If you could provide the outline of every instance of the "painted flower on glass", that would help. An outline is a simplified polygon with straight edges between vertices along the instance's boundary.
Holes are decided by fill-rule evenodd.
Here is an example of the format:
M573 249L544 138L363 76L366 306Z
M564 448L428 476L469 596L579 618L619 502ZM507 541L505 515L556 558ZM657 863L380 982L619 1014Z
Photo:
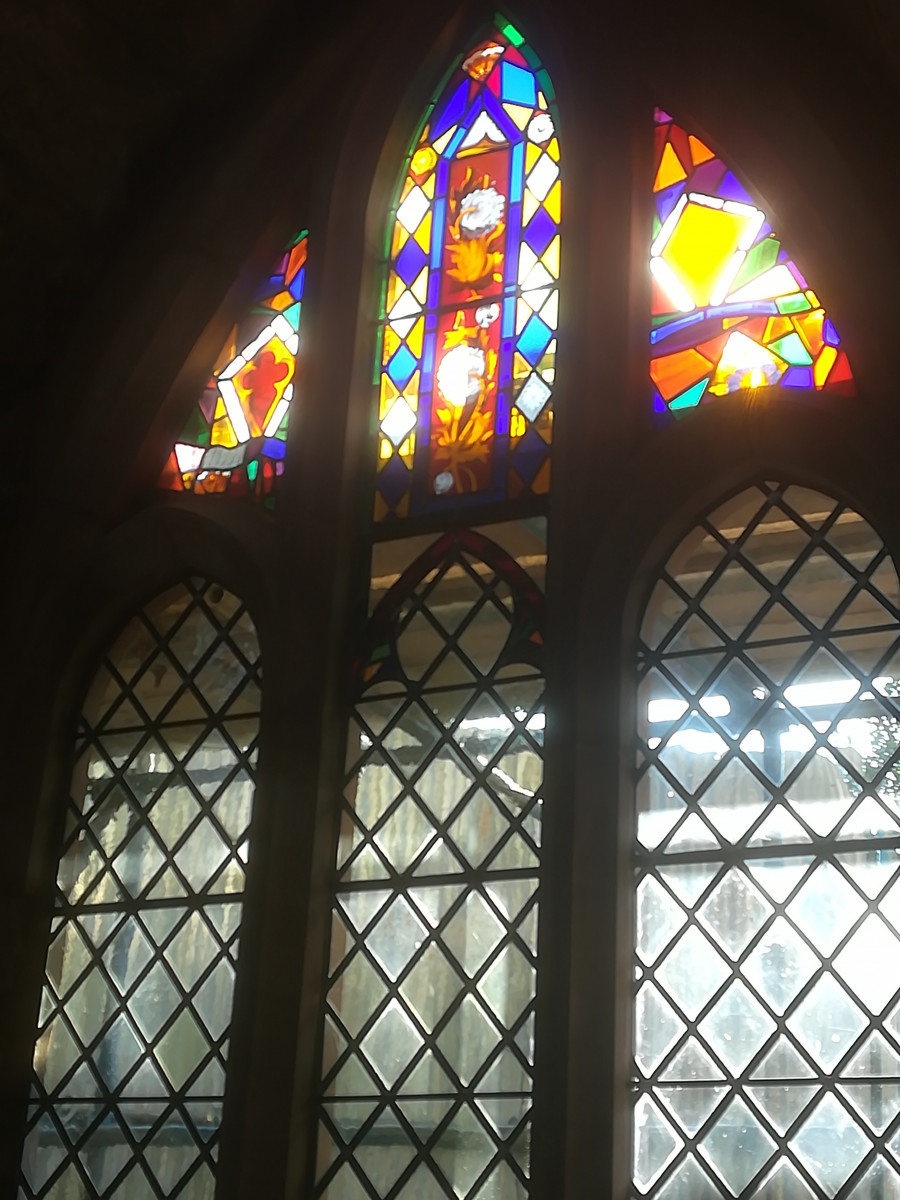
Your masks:
M451 240L448 247L452 265L448 269L448 276L469 287L473 298L482 294L484 289L501 279L502 249L505 232L504 218L506 198L486 174L476 181L470 168L459 186L449 197L449 220L448 231Z
M481 237L495 230L502 223L505 207L506 198L493 187L478 188L462 198L460 205L459 227L461 236L466 239Z
M443 356L437 369L437 384L442 395L449 404L459 411L465 407L466 403L478 397L485 371L485 355L483 350L469 345L457 345Z

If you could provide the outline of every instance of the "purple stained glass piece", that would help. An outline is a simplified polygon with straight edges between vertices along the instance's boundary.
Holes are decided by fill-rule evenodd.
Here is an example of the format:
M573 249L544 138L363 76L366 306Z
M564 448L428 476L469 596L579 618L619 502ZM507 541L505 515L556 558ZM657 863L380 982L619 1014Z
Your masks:
M656 198L657 211L661 222L664 222L675 206L678 199L684 191L686 180L669 187L657 193Z
M717 192L720 197L756 206L752 198L733 173L728 171L718 186Z
M801 288L801 289L806 290L809 286L805 278L799 269L797 265L793 260L789 260L788 264L791 271Z
M529 428L525 435L520 439L512 454L512 461L515 468L526 484L531 483L547 456L549 448L540 436L533 428Z
M717 194L719 184L725 171L724 163L717 159L712 159L696 168L690 178L690 191L713 196Z
M406 466L398 456L394 455L385 465L378 475L377 480L378 489L389 507L394 508L409 486L410 480L410 473Z
M823 323L823 339L826 345L836 347L840 345L841 340L831 320L826 317Z
M813 388L813 376L812 369L807 366L790 366L782 377L780 383L786 387L803 388Z
M212 425L216 405L218 400L218 390L214 387L207 387L199 400L199 405L202 415L208 424Z
M666 413L668 410L667 405L658 391L655 391L653 398L653 411L659 413Z
M395 265L398 275L408 286L414 281L426 263L427 257L425 253L414 238L410 238L405 244L397 258Z
M534 216L524 232L525 239L531 248L539 257L543 254L558 229L555 223L542 206Z
M673 118L666 112L657 106L654 113L654 119L656 124L667 124L672 122Z

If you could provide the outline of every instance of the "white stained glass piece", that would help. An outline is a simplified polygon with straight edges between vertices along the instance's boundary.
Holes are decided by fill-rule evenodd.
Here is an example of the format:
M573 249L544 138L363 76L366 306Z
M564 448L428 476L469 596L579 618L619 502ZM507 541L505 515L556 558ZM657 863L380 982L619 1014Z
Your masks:
M742 973L777 1013L782 1015L794 998L819 967L820 960L786 920L779 916L772 924L742 966Z
M900 931L900 880L889 889L878 908L880 912L899 933ZM893 865L892 858L898 852L880 851L878 856L889 856L888 861Z
M502 939L506 930L478 892L472 891L441 932L444 943L469 976L474 976Z
M827 972L814 986L787 1021L787 1027L803 1048L826 1070L830 1070L851 1046L867 1024L866 1018L831 974Z
M682 937L657 970L656 975L657 980L688 1018L693 1020L730 974L730 969L725 961L698 928L692 926Z
M698 1031L733 1074L738 1075L744 1070L756 1053L760 1050L776 1027L775 1023L742 982L738 981L732 985L698 1027Z
M409 905L403 897L398 897L366 937L365 942L366 948L378 962L391 980L396 980L427 935L427 929L411 910Z
M711 934L734 960L740 955L774 910L743 872L732 867L698 911L698 918L706 930Z
M693 907L720 869L719 864L695 863L673 865L661 865L658 872L662 878L685 905Z
M518 394L515 400L515 406L533 423L544 407L551 394L551 390L538 373L532 373Z
M643 1094L635 1105L634 1120L634 1184L641 1193L647 1193L682 1147L683 1141L650 1098Z
M545 152L538 160L526 179L527 185L531 192L538 200L543 202L559 174L559 167Z
M383 1081L391 1088L422 1043L422 1038L397 999L392 999L362 1042L360 1048Z
M895 1050L879 1032L873 1032L850 1061L842 1073L846 1077L852 1078L891 1077L900 1077L900 1057Z
M401 396L395 402L381 422L380 428L382 432L392 443L396 447L401 444L416 425L416 416L411 410L406 400Z
M809 843L812 839L796 819L784 805L777 804L770 813L757 828L747 844L751 846L768 846Z
M866 903L835 867L825 861L814 871L786 910L788 916L823 955L830 955L866 907Z
M872 796L866 796L842 826L837 836L839 840L853 840L880 837L892 837L900 833L900 826Z
M656 1200L720 1200L721 1192L718 1185L713 1185L705 1171L700 1167L693 1155L689 1155L670 1176L664 1185L656 1194Z
M848 1200L872 1200L877 1197L881 1200L900 1200L900 1175L883 1157L878 1156L866 1171L858 1183L849 1194Z
M879 1081L875 1083L841 1084L838 1089L876 1134L881 1135L892 1122L900 1111L900 1083Z
M537 144L543 144L551 139L554 132L554 125L549 112L538 112L529 123L527 133L529 140Z
M758 1189L752 1193L752 1200L818 1200L817 1196L811 1191L793 1164L786 1158L780 1158L763 1180Z
M699 1145L699 1152L735 1196L741 1195L750 1183L762 1170L776 1152L777 1146L747 1105L741 1098L734 1098Z
M702 849L711 850L718 850L720 845L717 839L709 828L697 813L690 813L672 837L667 847L667 852L677 852Z
M783 903L794 890L803 878L813 860L808 857L793 857L786 858L778 858L751 860L746 866L756 881L769 896L778 903Z
M459 149L466 149L476 145L481 141L486 140L498 144L503 144L507 140L504 134L486 112L482 110L476 118L461 144Z
M771 1125L783 1136L819 1091L819 1084L792 1084L759 1085L746 1087L747 1093Z
M691 1137L695 1136L700 1128L709 1118L729 1089L725 1086L694 1087L674 1086L654 1088L654 1093L683 1130Z
M715 1064L707 1052L694 1038L690 1038L673 1057L666 1069L659 1077L661 1082L705 1082L725 1079L724 1074Z
M421 304L418 302L410 291L406 290L397 299L389 315L392 322L406 318L415 318L421 311Z
M885 888L900 867L900 852L896 848L892 851L877 850L873 850L837 855L838 862L869 899L875 899ZM895 902L898 918L900 918L900 892L897 892ZM891 921L891 916L883 903L878 910Z
M828 1196L834 1196L871 1148L871 1142L833 1094L828 1094L818 1104L788 1145Z
M397 219L409 233L413 234L421 222L425 214L429 210L431 202L419 186L415 186L408 194L397 210Z
M720 834L732 843L739 841L764 810L771 798L769 793L740 759L733 758L707 789L700 799L701 808Z
M900 987L900 944L895 936L878 916L870 914L833 961L833 967L870 1011L876 1015L880 1014Z
M815 1073L793 1044L782 1034L753 1073L750 1078L772 1080L813 1078Z
M635 1004L635 1060L642 1073L648 1076L655 1071L682 1034L685 1028L684 1022L680 1019L671 1006L652 983L646 983L638 993Z
M687 919L683 910L654 876L649 875L642 880L637 891L637 954L649 966L659 955L685 923Z

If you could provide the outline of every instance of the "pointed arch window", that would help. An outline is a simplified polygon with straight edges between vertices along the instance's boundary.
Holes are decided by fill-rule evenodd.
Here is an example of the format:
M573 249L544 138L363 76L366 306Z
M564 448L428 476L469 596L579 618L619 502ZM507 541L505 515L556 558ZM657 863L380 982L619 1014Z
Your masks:
M550 79L518 31L499 16L487 37L472 44L431 106L410 156L390 228L379 356L380 404L375 518L444 511L450 506L547 493L557 326L561 199L560 156Z
M213 1200L254 787L260 701L258 647L254 626L240 600L214 583L193 579L153 599L128 625L99 665L82 708L47 957L19 1194L25 1200L83 1197L124 1200L139 1196Z
M161 488L207 495L251 496L268 508L274 507L278 481L284 471L288 422L295 389L308 234L303 230L274 264L270 274L259 284L252 305L232 329L216 361L212 375L173 448L159 480Z
M410 542L389 543L378 557L388 571L372 580L381 597L368 625L355 676L356 704L349 728L325 1016L318 1194L331 1197L403 1198L527 1195L528 1190L536 967L544 712L542 668L544 620L542 547L532 533L516 525L496 529L505 546L474 530L445 534L398 572Z
M668 114L657 108L655 116L654 212L650 264L653 277L650 374L654 387L654 411L676 415L739 389L769 387L824 390L853 395L852 373L838 333L820 299L771 228L765 214L733 172L704 142L675 123Z
M741 493L704 519L681 543L661 574L645 612L638 663L638 755L635 857L636 935L634 966L634 1183L638 1193L660 1200L699 1196L881 1196L900 1189L900 784L900 586L894 564L871 525L849 506L810 489L768 482Z

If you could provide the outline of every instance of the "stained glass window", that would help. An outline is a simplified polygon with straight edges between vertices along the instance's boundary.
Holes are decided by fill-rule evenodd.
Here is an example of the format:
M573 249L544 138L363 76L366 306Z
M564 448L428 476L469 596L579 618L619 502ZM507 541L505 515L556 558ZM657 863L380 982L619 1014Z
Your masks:
M543 733L544 546L540 530L520 524L491 530L505 545L472 530L443 535L406 566L407 541L382 547L371 582L375 606L357 668L357 703L349 726L325 1019L317 1195L364 1200L527 1196L533 1064Z
M252 306L232 330L216 362L212 375L173 449L161 476L160 487L206 495L252 496L272 508L278 480L284 471L287 429L296 382L295 373L305 275L307 235L304 230L274 264L271 273L258 287Z
M645 614L639 654L634 1021L634 1188L662 1200L720 1196L863 1197L900 1195L900 671L900 585L894 565L874 529L854 510L815 490L769 482L742 493L713 512L680 545L661 574Z
M652 276L651 375L654 386L654 411L676 414L740 389L778 386L785 389L824 389L853 395L853 379L840 337L819 298L771 228L765 214L731 170L702 140L675 124L669 115L657 109L655 120L654 212L650 264Z
M380 386L376 519L445 509L463 502L498 500L548 492L555 368L560 238L560 153L549 78L520 34L500 17L488 36L471 46L433 104L410 155L391 224L378 367Z
M152 600L128 626L99 666L82 710L48 947L19 1195L24 1200L171 1198L213 1200L255 773L260 697L257 637L244 605L217 585L194 579Z

